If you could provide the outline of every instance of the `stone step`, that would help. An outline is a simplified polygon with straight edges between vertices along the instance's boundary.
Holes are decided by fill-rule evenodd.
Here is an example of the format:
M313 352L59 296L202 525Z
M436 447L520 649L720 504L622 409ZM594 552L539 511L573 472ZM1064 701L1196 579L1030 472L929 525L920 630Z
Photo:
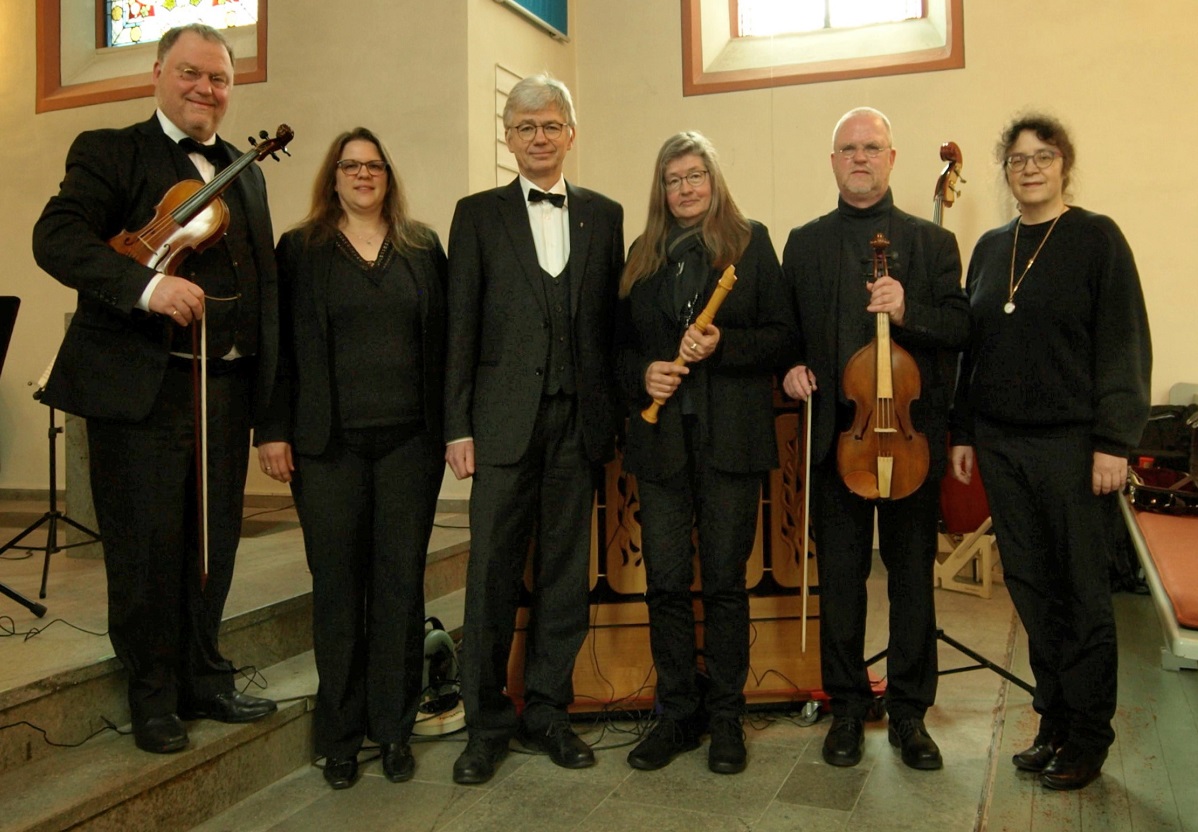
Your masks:
M0 725L27 722L44 730L50 739L62 743L77 742L103 728L106 723L125 724L130 721L126 692L126 675L118 660L110 656L92 663L60 672L28 684L0 693ZM248 667L262 669L311 650L311 592L281 600L227 619L222 626L221 641L223 651ZM77 749L57 747L47 744L33 728L17 727L0 732L0 776L35 762L76 753Z
M155 830L188 829L312 761L312 725L309 703L317 682L312 654L307 652L262 670L270 685L263 694L279 701L279 713L251 724L230 725L204 720L188 723L190 746L178 753L164 756L137 751L130 737L109 732L66 754L44 757L0 776L0 815L4 829L23 832L48 832L67 829L106 830Z

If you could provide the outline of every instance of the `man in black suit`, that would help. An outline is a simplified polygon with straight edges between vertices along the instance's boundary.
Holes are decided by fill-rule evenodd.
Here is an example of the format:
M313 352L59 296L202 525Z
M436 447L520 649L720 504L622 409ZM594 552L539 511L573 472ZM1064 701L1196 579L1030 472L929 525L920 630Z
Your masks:
M208 179L240 154L216 136L233 87L233 51L219 31L198 24L170 30L160 42L153 75L158 110L148 121L122 129L84 132L72 143L60 192L49 201L33 231L34 254L41 268L78 293L77 308L43 393L44 403L87 418L92 487L107 571L110 639L127 672L133 732L139 748L158 753L178 751L189 743L182 719L207 718L228 722L251 721L275 711L275 702L240 693L234 686L235 667L219 653L218 633L238 542L252 419L269 398L277 352L277 296L272 231L262 173L252 164L224 195L231 217L226 235L206 252L188 257L178 276L164 275L114 251L105 241L122 231L143 228L168 189L182 179ZM190 323L208 321L208 578L201 587L198 533Z
M792 231L785 248L783 270L793 290L802 339L801 359L783 379L786 393L805 402L815 389L811 442L813 522L818 549L822 681L835 718L823 746L824 761L837 766L855 766L862 758L865 714L873 698L864 660L866 581L870 572L875 510L881 558L887 569L890 619L887 667L889 738L909 767L925 770L942 768L941 752L927 732L923 717L935 698L938 669L932 571L936 554L939 484L946 466L946 428L957 354L969 335L968 306L960 285L961 262L953 234L895 208L888 182L896 155L889 120L879 111L861 107L846 114L835 127L831 162L840 193L838 209ZM888 314L893 340L912 355L920 371L921 393L910 409L913 427L926 435L930 452L929 472L921 487L909 496L895 500L865 500L850 491L837 473L836 438L852 424L853 408L839 383L851 357L874 338L877 314ZM870 239L880 231L889 241L890 276L872 281Z
M600 194L565 183L562 166L575 138L575 113L568 89L558 80L540 74L520 81L510 92L503 116L507 146L516 157L520 176L508 185L461 199L450 232L446 415L447 461L458 478L475 477L470 504L471 550L467 579L462 684L470 740L453 768L456 783L481 783L489 780L515 732L525 745L546 751L557 765L576 769L594 764L592 750L571 731L565 709L573 701L572 668L587 631L591 516L596 468L612 457L616 420L613 371L610 365L613 313L623 260L622 207ZM534 527L537 533L531 613L526 640L524 710L519 721L504 688L523 571Z

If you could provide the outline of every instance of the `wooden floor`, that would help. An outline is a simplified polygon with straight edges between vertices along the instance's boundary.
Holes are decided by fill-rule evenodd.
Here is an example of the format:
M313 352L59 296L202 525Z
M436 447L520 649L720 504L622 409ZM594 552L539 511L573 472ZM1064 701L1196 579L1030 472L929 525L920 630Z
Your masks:
M944 751L946 769L932 773L907 770L887 742L884 721L868 725L865 758L859 767L837 770L821 763L819 751L828 721L807 728L785 713L756 713L748 726L750 766L742 776L717 776L705 770L706 747L681 757L661 772L632 772L623 760L633 739L629 722L581 726L597 749L598 766L577 773L558 769L543 757L513 752L487 787L454 786L449 772L463 740L460 734L416 744L417 776L411 783L392 785L382 778L375 762L365 766L363 780L349 791L332 793L316 768L305 768L202 825L200 830L317 830L366 827L382 830L683 830L693 832L724 830L1021 830L1198 831L1198 673L1160 670L1159 628L1149 597L1121 595L1115 597L1120 643L1118 738L1100 780L1080 793L1053 793L1012 767L1009 756L1027 743L1036 728L1029 695L986 670L942 676L936 707L928 714L929 729ZM0 599L0 691L112 654L106 637L76 631L70 624L102 632L105 618L102 562L58 554L52 561L46 618L38 620L9 598ZM251 609L276 594L286 597L308 586L299 531L291 514L259 514L248 522L228 611ZM937 590L938 620L948 634L1028 679L1026 640L1000 582L990 600ZM41 554L24 561L19 550L0 559L0 581L36 600ZM886 637L885 571L879 563L871 580L869 652L882 648ZM0 544L40 516L43 504L0 502ZM951 647L940 645L941 668L970 663ZM34 628L45 630L27 641L23 634Z

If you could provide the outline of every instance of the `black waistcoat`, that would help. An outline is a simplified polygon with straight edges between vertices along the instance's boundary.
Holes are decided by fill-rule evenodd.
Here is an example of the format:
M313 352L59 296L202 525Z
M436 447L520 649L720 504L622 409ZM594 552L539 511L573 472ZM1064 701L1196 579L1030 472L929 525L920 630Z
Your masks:
M223 198L229 208L230 220L226 234L219 243L199 254L192 253L183 263L182 275L203 288L206 296L208 358L223 358L235 345L240 356L254 356L258 351L260 301L258 279L244 203L236 184L225 191ZM174 352L189 353L191 349L190 333L183 330L175 334L172 348Z
M545 377L544 393L551 396L560 393L571 395L576 393L573 339L571 320L571 295L569 281L569 268L568 263L559 275L553 276L541 269L549 313L550 335L550 345Z

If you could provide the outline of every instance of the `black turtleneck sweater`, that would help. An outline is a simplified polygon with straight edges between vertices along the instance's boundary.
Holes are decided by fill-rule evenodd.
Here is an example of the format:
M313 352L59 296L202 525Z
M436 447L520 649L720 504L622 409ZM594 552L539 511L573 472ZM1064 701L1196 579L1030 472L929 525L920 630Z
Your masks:
M837 378L843 378L843 372L848 362L857 351L873 340L876 334L876 316L866 311L870 295L866 285L873 277L873 250L869 243L878 232L890 239L890 224L893 199L889 189L880 200L867 208L856 208L839 198L837 211L842 220L840 265L837 286L840 315L838 334ZM841 402L847 401L841 391Z

